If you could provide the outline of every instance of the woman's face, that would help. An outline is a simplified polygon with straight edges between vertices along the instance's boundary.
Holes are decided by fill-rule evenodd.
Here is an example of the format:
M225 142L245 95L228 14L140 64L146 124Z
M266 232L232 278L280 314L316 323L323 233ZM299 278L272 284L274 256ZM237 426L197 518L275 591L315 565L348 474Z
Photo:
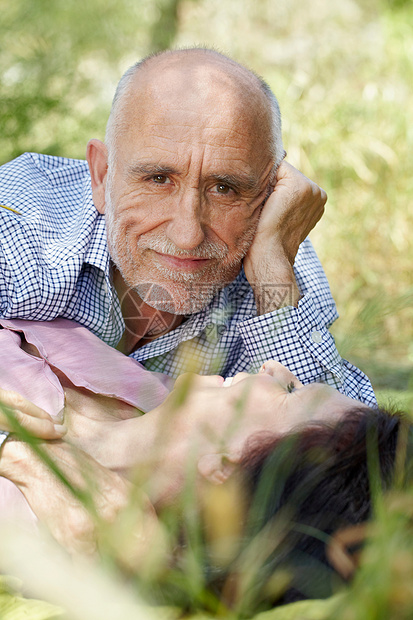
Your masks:
M216 482L222 482L227 475L222 466L224 455L226 464L238 462L251 437L264 433L268 435L282 436L311 421L326 421L333 422L359 403L343 395L331 386L316 383L304 385L288 370L278 362L268 360L257 375L242 373L235 375L230 386L224 386L224 378L217 376L184 375L177 380L173 391L162 406L163 424L167 426L168 443L171 450L165 453L164 462L169 464L169 474L172 462L178 470L184 471L181 466L191 453L198 462L198 470L204 476Z
M342 394L331 386L320 383L302 384L292 372L278 362L271 360L263 365L258 374L252 375L245 373L240 373L235 376L227 389L241 394L245 401L245 416L261 419L265 426L276 434L282 434L289 433L298 426L314 420L334 421L357 404L354 400Z
M258 374L239 373L234 376L229 386L221 376L193 376L185 403L190 404L193 420L206 423L220 435L227 425L232 425L234 432L268 431L282 435L292 431L296 426L315 420L333 421L358 403L342 394L332 387L325 384L315 383L304 385L286 368L276 361L267 361ZM176 382L174 392L180 390L187 379L181 377Z

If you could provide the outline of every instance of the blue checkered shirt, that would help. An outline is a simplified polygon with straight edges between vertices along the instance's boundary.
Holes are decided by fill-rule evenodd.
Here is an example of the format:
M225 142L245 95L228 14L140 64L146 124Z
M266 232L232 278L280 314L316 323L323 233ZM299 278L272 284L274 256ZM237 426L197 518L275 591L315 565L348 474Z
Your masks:
M112 285L104 218L93 205L89 172L85 161L27 153L0 167L0 204L9 208L0 208L0 317L47 321L60 316L74 320L85 326L111 346L117 346L125 328L119 300ZM338 316L326 277L310 242L306 240L299 249L294 267L297 283L302 295L297 308L290 306L258 317L253 294L243 272L228 286L218 293L206 308L192 315L177 328L146 344L131 354L147 368L176 376L187 370L208 374L221 374L226 377L241 371L256 371L265 360L274 359L285 365L304 383L317 381L332 384L348 395L371 405L376 403L370 382L361 371L339 356L328 328Z

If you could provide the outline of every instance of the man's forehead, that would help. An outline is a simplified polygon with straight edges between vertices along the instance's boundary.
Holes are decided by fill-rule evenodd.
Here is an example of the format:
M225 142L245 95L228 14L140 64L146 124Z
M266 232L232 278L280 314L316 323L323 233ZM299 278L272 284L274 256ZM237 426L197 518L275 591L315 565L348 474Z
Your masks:
M126 160L136 163L137 167L148 164L152 166L159 164L166 168L176 166L176 172L198 168L202 169L204 174L228 174L235 170L248 176L254 173L260 173L272 157L266 147L266 134L254 126L254 119L250 122L244 121L231 113L227 116L220 114L219 118L212 115L179 110L170 107L165 110L153 110L143 117L138 115L135 122L130 123L129 130L119 137L119 148Z
M128 159L134 159L137 153L147 161L154 161L153 156L166 165L171 161L165 156L200 159L205 156L208 164L222 158L227 168L231 160L243 160L241 167L246 169L266 167L271 151L271 113L269 104L257 78L246 70L229 60L211 59L209 55L194 53L183 55L174 53L152 59L136 72L119 108L116 139L119 151ZM239 77L238 72L247 73L246 77Z

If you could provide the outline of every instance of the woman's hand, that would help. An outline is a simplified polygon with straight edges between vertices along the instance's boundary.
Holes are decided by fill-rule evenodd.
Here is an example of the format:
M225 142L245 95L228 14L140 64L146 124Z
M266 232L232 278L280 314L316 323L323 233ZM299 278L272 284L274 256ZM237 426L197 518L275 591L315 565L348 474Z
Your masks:
M59 439L66 433L66 428L62 423L62 419L56 418L52 418L48 413L14 391L6 390L0 388L0 430L11 432L16 432L19 425L35 437L46 440L52 440ZM18 424L13 424L14 420Z

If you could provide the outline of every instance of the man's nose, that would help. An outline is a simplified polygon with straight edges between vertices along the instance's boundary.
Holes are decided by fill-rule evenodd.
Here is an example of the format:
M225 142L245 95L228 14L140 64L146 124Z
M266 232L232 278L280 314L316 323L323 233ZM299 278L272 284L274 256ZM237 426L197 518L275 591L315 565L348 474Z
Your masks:
M202 201L200 193L197 189L191 189L180 195L171 213L166 232L168 238L178 247L183 250L192 250L199 246L205 238L204 226L202 219Z

